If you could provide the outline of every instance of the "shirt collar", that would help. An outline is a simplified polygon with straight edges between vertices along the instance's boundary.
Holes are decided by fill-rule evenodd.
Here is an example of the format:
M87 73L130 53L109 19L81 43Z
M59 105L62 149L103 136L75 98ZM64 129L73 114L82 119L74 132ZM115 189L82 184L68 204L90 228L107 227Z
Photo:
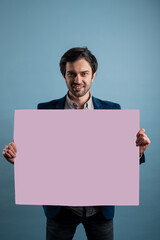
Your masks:
M78 104L71 100L68 93L67 92L66 98L66 102L70 110L71 109L78 109ZM93 105L92 96L90 92L88 93L90 93L90 97L88 101L84 104L84 109L93 109Z

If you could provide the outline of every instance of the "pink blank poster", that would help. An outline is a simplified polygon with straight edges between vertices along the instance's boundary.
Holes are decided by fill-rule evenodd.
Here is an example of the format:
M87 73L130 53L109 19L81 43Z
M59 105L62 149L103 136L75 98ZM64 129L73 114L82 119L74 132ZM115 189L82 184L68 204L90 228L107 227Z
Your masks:
M17 156L15 160L15 198L16 204L49 205L84 206L105 205L139 205L139 150L136 146L136 135L139 130L139 110L15 110L14 134L14 138L17 148Z

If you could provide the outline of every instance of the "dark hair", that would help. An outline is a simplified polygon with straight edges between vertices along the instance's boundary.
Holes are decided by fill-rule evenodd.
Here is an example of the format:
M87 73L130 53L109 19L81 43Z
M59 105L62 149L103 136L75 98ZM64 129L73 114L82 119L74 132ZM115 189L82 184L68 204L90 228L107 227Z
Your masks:
M69 62L73 62L82 58L86 58L85 59L90 65L92 69L92 77L95 72L96 72L98 67L98 63L96 57L89 51L87 47L82 48L78 47L74 48L72 48L67 51L61 58L60 63L60 70L63 76L65 76L66 70L66 63Z

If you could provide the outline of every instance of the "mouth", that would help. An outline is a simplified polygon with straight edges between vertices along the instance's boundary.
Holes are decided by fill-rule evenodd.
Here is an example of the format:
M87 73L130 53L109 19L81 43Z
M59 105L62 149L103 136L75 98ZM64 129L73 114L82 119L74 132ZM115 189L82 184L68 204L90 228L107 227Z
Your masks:
M79 85L72 85L73 90L75 91L79 91L85 86Z

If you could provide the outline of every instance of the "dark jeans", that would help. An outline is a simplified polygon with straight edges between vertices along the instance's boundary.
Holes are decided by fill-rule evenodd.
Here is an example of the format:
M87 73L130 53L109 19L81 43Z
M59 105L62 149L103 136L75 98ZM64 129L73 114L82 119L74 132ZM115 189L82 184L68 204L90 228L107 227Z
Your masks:
M75 214L70 210L63 207L62 207L59 213L52 219L47 219L47 225L46 240L72 240L77 226L81 223L83 224L87 237L88 240L113 240L113 219L109 220L105 219L105 218L101 212L98 213L90 217L80 217Z

